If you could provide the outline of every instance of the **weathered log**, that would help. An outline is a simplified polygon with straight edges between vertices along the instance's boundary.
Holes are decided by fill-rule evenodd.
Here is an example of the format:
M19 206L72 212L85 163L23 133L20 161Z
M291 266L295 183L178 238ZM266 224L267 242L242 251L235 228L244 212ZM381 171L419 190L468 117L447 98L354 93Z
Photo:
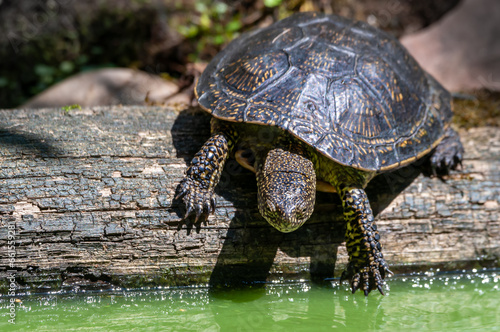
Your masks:
M13 272L20 287L33 290L60 289L77 285L89 287L140 287L144 286L237 283L282 279L321 279L339 275L347 261L343 238L344 227L339 197L334 194L319 193L313 217L299 231L283 234L275 230L260 216L257 207L255 176L229 160L217 192L217 209L207 222L198 226L180 223L183 212L178 201L174 199L176 187L184 174L187 164L209 135L209 117L201 112L191 111L178 112L158 107L97 107L89 109L65 111L58 109L0 111L0 270L3 293L9 287L5 277ZM445 181L425 175L426 161L375 178L367 189L381 234L384 255L392 270L397 273L433 268L451 269L487 266L499 267L500 252L500 134L498 128L487 127L460 131L466 153L462 171L452 173ZM16 245L9 248L9 235Z

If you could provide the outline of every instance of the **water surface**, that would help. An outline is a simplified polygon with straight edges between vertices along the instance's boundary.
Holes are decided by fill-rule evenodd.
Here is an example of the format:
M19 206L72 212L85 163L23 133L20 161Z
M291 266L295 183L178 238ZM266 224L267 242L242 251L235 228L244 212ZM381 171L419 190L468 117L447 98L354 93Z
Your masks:
M351 295L346 283L340 286L334 282L324 287L308 283L270 284L237 290L217 290L206 288L166 289L67 294L35 295L20 298L21 302L16 303L15 325L9 323L8 309L9 299L5 297L0 298L0 331L79 331L91 329L95 331L322 331L330 330L351 331L500 331L500 271L390 278L386 297L374 292L365 298L361 292Z

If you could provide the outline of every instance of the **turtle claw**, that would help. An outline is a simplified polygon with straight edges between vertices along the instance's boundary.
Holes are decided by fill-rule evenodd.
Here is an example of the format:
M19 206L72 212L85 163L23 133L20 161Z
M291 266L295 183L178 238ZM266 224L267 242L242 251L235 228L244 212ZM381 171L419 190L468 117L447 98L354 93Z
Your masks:
M191 207L189 205L186 210L186 212L183 218L183 220L187 219L187 218L191 213L193 211Z
M183 202L186 208L186 212L183 218L183 220L187 219L191 214L195 214L195 224L199 221L206 221L208 215L212 213L215 209L215 199L213 196L213 191L201 187L199 183L189 177L187 177L181 182L179 192L175 199L182 199Z
M350 280L351 290L353 294L359 289L363 290L364 295L367 296L371 291L376 289L383 295L385 295L383 287L385 285L384 278L386 274L393 274L388 268L384 260L383 262L373 262L370 266L359 268L350 263L347 268L343 273L340 280L340 284L344 280Z
M385 294L381 285L377 285L377 288L382 295L386 295ZM365 295L367 295L366 293Z
M196 224L198 221L200 217L201 213L202 210L203 212L203 209L198 206L196 210L195 219L194 223Z
M436 176L445 175L449 174L451 170L457 169L457 167L462 165L462 161L464 153L464 149L460 141L460 139L457 133L451 129L448 129L445 138L436 146L435 150L430 159L431 166L432 170L432 175Z
M214 197L212 196L210 200L210 208L212 212L215 211L216 202Z

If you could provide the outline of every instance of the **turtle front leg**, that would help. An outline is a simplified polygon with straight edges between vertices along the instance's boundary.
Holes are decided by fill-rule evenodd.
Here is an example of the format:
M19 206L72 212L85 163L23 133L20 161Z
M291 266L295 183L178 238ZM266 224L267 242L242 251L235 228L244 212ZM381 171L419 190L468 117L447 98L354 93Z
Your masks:
M366 194L363 189L349 187L345 187L339 191L343 202L344 216L347 224L346 229L346 245L349 256L349 263L347 268L342 275L341 280L349 279L353 293L358 289L362 289L366 296L372 289L377 289L383 294L383 286L386 273L392 273L389 269L385 261L381 252L380 237L374 222L374 217Z
M198 153L194 157L189 168L187 169L186 176L180 184L179 192L176 198L182 198L186 208L186 212L184 219L194 212L196 216L195 221L196 223L202 213L209 214L213 212L215 208L214 190L220 179L224 165L234 144L234 139L230 130L224 130L218 123L213 121L212 124L212 135L206 142Z

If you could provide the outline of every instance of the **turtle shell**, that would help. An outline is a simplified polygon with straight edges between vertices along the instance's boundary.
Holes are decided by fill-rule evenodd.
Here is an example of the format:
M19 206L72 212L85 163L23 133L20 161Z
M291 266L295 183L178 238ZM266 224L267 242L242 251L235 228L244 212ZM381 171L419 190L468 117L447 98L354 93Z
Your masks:
M368 171L383 171L407 164L427 153L440 142L451 120L450 95L442 86L423 70L394 37L363 22L356 22L337 16L314 13L297 13L266 28L245 34L233 41L210 62L198 81L195 91L201 106L217 118L229 121L275 126L287 131L331 159L341 164Z

